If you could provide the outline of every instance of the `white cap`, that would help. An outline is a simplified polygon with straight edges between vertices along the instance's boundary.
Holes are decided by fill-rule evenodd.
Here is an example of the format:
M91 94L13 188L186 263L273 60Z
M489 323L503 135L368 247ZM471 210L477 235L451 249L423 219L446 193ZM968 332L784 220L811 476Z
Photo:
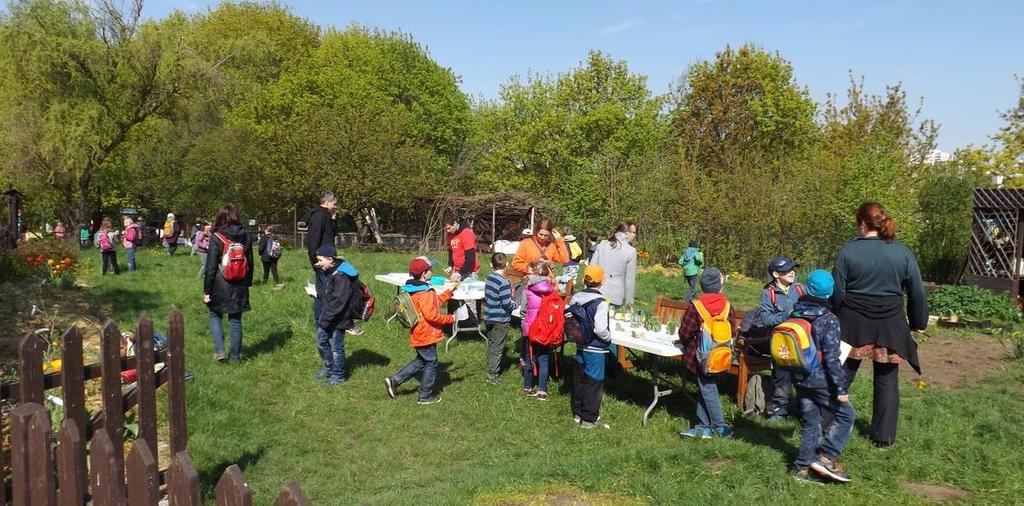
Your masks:
M533 233L532 229L528 228L524 228L522 232L522 235L527 236L531 236L534 234Z
M172 220L176 219L175 218L175 215L172 213L168 213L167 215L167 219Z

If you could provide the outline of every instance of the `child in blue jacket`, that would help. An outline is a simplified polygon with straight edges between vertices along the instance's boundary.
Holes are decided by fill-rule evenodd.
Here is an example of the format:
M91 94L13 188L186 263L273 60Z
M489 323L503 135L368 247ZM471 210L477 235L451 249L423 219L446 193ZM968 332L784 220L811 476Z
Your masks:
M850 477L836 459L843 450L852 432L856 413L849 401L847 376L840 360L840 344L841 336L839 319L829 308L827 302L833 291L834 281L830 273L823 270L816 270L809 275L806 288L808 292L794 305L792 317L808 320L811 325L811 335L820 358L808 372L792 372L792 379L797 392L797 400L802 415L800 445L793 472L797 480L811 480L810 471L823 478L842 483L852 481ZM826 434L822 434L822 418L831 415L832 421Z

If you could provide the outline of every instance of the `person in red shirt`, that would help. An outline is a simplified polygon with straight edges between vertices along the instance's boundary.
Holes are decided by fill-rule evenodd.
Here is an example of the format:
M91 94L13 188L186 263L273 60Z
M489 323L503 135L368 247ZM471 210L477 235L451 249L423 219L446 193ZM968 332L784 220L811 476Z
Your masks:
M454 214L448 214L445 219L444 226L447 236L449 257L450 277L455 281L460 281L479 271L479 264L476 247L476 237L471 227L461 223Z

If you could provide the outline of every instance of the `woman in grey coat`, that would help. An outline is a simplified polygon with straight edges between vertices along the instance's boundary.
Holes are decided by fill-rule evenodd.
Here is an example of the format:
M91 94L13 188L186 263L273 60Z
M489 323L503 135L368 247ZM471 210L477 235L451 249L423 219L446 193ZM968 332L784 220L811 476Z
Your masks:
M607 240L601 241L597 246L593 254L590 264L602 267L606 273L605 281L601 288L601 292L614 307L634 304L637 260L637 254L635 249L630 243L636 238L636 225L628 222L620 222Z

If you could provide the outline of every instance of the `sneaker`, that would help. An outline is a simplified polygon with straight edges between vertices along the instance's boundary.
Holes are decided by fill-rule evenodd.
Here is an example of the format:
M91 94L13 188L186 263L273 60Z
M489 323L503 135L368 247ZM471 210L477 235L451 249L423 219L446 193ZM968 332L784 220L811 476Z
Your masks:
M605 429L610 429L610 426L608 424L597 421L598 422L590 422L582 421L579 426L584 429L592 429L596 428Z
M396 398L396 386L393 381L390 377L385 377L384 381L386 385L387 391L388 396L393 399Z
M894 442L874 441L872 443L876 449L883 451L887 451L892 449L895 443Z
M355 336L359 336L364 334L364 332L362 328L357 326L353 326L353 327L345 330L346 334Z
M501 376L495 375L488 375L486 381L491 384L497 386L504 386L504 382Z
M329 375L328 369L324 368L315 373L313 376L314 379L323 379L327 378Z
M715 429L715 433L718 437L727 438L731 438L734 432L731 428L726 426L722 426Z
M225 358L225 356L223 352L214 352L213 356L214 356L215 361L220 362L224 362Z
M545 401L548 399L548 395L546 391L539 391L535 395L538 400Z
M325 384L328 386L333 386L342 384L346 381L344 378L336 377L331 377L326 379Z
M416 404L423 405L427 405L439 403L441 400L441 395L434 395L425 399L419 399Z
M537 391L536 388L523 388L523 393L524 395L529 397L533 397L537 395Z
M573 420L575 424L581 424L581 420L580 416L576 415L574 415Z
M681 437L688 438L712 439L712 429L704 427L695 427L687 430L679 431L678 433Z
M852 481L850 475L845 472L845 468L839 463L824 456L819 456L818 459L811 463L810 468L820 476L829 478L837 482L846 483Z
M815 484L816 485L823 486L826 484L814 473L812 473L808 467L802 467L798 468L793 468L792 474L795 480L801 483Z

